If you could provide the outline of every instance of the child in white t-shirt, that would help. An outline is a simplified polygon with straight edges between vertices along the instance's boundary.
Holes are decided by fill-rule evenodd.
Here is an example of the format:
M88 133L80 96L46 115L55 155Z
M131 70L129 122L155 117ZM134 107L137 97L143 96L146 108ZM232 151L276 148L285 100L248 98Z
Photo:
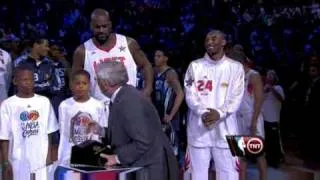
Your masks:
M0 110L0 136L2 152L4 160L3 173L4 179L11 179L13 175L13 180L29 180L32 174L36 179L47 180L47 170L46 165L50 163L51 155L49 150L51 145L50 138L51 140L50 134L58 130L58 124L52 107L49 100L46 97L38 95L34 93L34 86L33 73L28 67L19 67L15 70L13 82L17 89L17 94L9 98L2 102Z
M90 76L88 72L84 70L79 70L72 75L71 84L71 89L74 97L67 99L60 104L59 109L59 116L60 134L61 134L58 152L58 161L59 165L63 165L67 166L70 165L71 152L72 146L80 144L88 140L92 140L101 141L101 137L104 136L103 127L107 127L107 114L105 110L103 103L89 96Z

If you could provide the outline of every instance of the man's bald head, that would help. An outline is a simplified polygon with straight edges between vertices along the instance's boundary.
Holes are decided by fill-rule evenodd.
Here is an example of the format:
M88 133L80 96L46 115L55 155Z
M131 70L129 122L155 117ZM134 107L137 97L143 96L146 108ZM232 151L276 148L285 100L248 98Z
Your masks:
M100 45L102 45L108 41L106 40L108 40L112 30L112 23L110 19L109 14L106 10L102 9L96 9L92 12L91 17L91 24L90 24L92 32L93 32L94 38Z
M91 14L91 21L95 20L97 20L95 19L100 17L110 19L109 12L103 9L97 8L99 9L95 9Z

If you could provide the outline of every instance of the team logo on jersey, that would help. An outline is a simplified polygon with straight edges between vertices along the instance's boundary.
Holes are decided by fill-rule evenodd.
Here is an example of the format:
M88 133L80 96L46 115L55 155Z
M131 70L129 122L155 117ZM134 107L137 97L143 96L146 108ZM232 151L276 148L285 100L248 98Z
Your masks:
M70 137L70 142L75 143L73 144L78 145L88 140L90 140L101 141L100 137L104 136L103 135L103 129L97 122L93 120L91 114L84 112L79 111L71 120Z
M40 116L38 111L34 110L30 111L24 111L20 113L21 126L22 132L22 136L23 138L27 138L34 135L38 135L40 126L38 120Z
M194 80L190 78L185 81L187 87L188 86L192 86L192 85L194 81Z
M120 52L125 52L126 47L122 46L119 47Z

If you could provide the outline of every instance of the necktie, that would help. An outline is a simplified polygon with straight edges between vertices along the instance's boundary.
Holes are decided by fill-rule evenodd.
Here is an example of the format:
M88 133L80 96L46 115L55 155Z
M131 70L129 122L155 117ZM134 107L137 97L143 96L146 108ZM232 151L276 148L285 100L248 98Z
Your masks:
M112 135L111 136L112 133L111 132L110 121L107 129L107 145L111 145ZM110 113L112 108L112 104L113 104L111 100L109 103L109 113Z
M113 104L113 103L114 102L110 101L109 106L109 113L111 109Z

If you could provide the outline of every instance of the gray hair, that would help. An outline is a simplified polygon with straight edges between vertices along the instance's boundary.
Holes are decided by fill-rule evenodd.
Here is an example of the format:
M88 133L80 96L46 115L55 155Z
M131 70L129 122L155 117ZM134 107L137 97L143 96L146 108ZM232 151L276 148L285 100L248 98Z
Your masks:
M100 63L97 67L97 78L101 80L107 81L109 85L113 87L119 85L125 85L128 81L129 80L128 75L126 68L121 62L117 61L107 61L109 62L104 62Z

